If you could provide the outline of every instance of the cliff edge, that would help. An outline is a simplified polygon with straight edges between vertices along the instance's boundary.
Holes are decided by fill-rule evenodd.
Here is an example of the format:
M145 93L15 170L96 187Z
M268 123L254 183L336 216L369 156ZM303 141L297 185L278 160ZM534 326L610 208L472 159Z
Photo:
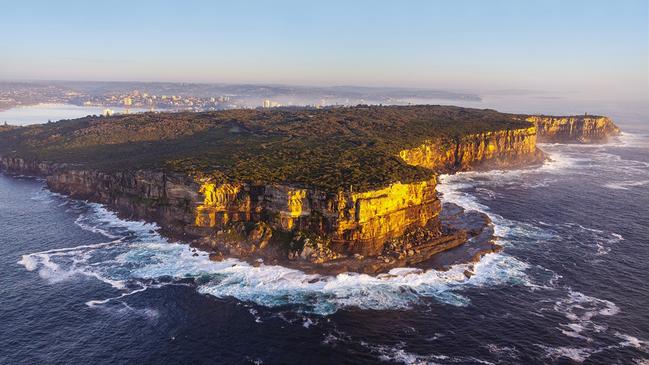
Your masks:
M524 119L535 124L537 129L538 137L538 141L542 143L606 143L611 136L616 136L620 134L620 130L610 118L601 116L591 116L586 115L582 116L529 116Z
M420 265L445 266L434 258L441 252L456 249L473 237L469 260L496 249L487 218L449 206L445 214L436 192L437 174L478 169L521 167L544 162L544 155L537 147L537 139L562 138L583 142L617 131L605 122L569 122L571 117L530 117L522 121L520 116L485 110L435 106L395 107L362 107L325 110L234 111L210 113L162 113L108 118L92 117L0 132L0 166L6 171L46 176L49 189L77 198L104 203L124 216L157 222L164 233L211 251L213 260L232 256L250 260L286 264L308 271L329 272L354 271L372 273L386 271L393 267Z

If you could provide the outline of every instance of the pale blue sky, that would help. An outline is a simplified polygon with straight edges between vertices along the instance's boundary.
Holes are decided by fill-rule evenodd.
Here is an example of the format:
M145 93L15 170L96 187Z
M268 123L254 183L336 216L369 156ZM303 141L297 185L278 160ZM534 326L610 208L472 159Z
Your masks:
M263 82L320 85L389 85L465 89L493 89L516 88L621 94L647 93L649 86L649 12L647 0L479 1L460 0L450 1L235 1L3 1L0 8L0 79L144 80L210 82Z

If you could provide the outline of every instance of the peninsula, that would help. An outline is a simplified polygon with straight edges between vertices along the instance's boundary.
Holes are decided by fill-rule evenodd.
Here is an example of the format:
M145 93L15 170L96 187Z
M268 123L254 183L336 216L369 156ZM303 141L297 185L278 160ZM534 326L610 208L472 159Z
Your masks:
M374 274L401 266L443 267L451 260L474 260L486 252L497 250L487 217L449 204L443 207L436 193L437 174L479 169L523 167L541 164L546 159L536 142L585 143L603 142L620 131L609 118L598 116L545 116L500 113L496 111L445 106L360 106L321 109L287 108L208 112L152 113L106 117L89 117L26 127L0 129L0 168L8 172L44 176L50 190L78 198L102 203L124 216L156 222L163 233L210 251L212 259L235 257L255 262L276 263L316 272L354 271ZM461 248L463 253L440 263L439 255Z

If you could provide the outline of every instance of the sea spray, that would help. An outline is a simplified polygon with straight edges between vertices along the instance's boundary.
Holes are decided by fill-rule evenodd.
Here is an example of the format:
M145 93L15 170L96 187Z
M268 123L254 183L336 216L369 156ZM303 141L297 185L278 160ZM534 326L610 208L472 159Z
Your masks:
M230 297L268 307L293 306L295 310L323 315L331 314L342 308L381 309L407 309L426 298L431 298L450 305L465 306L471 302L461 294L464 287L476 286L526 283L525 265L508 257L493 256L474 266L475 275L470 279L463 275L469 264L457 265L447 271L423 270L406 268L393 269L389 273L376 276L352 273L345 273L334 276L315 275L280 266L262 264L256 267L235 259L229 259L218 262L210 261L207 253L196 250L185 244L170 242L155 232L157 226L149 223L123 220L99 204L75 201L86 208L76 221L81 228L110 238L121 237L108 242L40 252L24 255L18 263L30 270L37 270L49 282L54 283L80 276L92 277L110 285L120 292L116 297L88 301L88 305L97 306L141 291L151 285L163 285L167 281L193 279L198 292L218 297Z

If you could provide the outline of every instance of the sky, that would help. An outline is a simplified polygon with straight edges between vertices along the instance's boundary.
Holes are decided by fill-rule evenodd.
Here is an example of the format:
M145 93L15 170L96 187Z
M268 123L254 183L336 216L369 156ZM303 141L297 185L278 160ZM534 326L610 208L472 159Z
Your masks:
M527 90L586 93L619 97L649 97L649 0L569 0L524 1L514 0L342 1L332 0L308 1L165 1L68 1L0 0L0 80L80 80L161 81L329 85L399 86L464 90Z

